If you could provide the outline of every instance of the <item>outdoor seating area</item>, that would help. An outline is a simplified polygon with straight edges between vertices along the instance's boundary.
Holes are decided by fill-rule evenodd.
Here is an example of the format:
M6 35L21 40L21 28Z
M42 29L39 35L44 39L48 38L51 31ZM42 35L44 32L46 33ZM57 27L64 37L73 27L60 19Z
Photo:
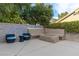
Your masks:
M6 42L9 43L14 43L17 38L16 38L15 34L6 34ZM25 40L29 40L31 38L31 34L29 33L23 33L23 34L19 36L19 42L23 42Z
M7 38L3 40L7 40L6 41L6 42L5 42L0 42L0 56L4 55L7 56L60 56L58 55L62 56L66 56L79 55L79 51L78 53L79 47L79 42L71 41L69 39L73 38L74 39L73 37L70 38L69 35L67 36L64 30L65 29L47 29L46 27L46 33L44 33L43 28L28 28L27 30L29 31L23 31L26 30L27 29L22 28L24 30L20 30L20 32L18 27L17 31L13 31L17 33L13 34L13 33L4 34L6 35L2 37L4 37ZM76 37L77 38L77 40L79 36L78 35L74 37ZM8 43L6 43L7 41L8 42ZM19 34L18 32L19 30ZM8 44L9 43L10 43L11 44Z
M43 3L41 2L45 2L41 0L35 0L35 2L34 4L31 0L32 3L28 3L24 2L25 3L19 2L21 3L15 3L16 1L13 3L0 3L0 56L79 56L79 4L77 3L69 3L71 2L64 4L66 3L59 3L64 1L50 3L49 0L48 1L48 2ZM38 3L39 1L40 3ZM18 57L17 59L19 59ZM33 57L32 59L34 59ZM45 59L44 57L43 59Z
M6 55L13 56L52 56L56 55L54 56L63 55L72 55L70 56L75 55L79 55L79 52L77 52L79 49L79 43L74 41L70 41L69 39L72 39L68 36L67 36L64 30L65 29L50 29L46 28L46 30L44 34L44 29L42 28L27 28L27 26L22 25L24 26L19 25L21 26L16 25L18 26L13 25L10 24L11 25L4 25L4 26L0 28L1 29L5 29L5 26L7 27L6 30L0 30L2 34L1 33L0 37L4 37L1 39L4 39L4 43L3 41L2 43L0 38L0 57L1 55L5 55L8 56ZM12 26L14 26L14 29L10 30L11 27L12 29ZM7 30L8 27L8 32ZM75 37L77 37L76 35ZM11 44L8 44L9 43ZM70 53L67 53L68 52Z
M1 32L0 37L0 42L14 43L15 42L24 42L26 40L33 39L37 39L45 41L54 43L58 42L62 40L65 40L65 33L64 29L50 29L46 28L45 31L47 33L44 33L44 28L43 27L39 25L38 27L37 25L35 29L35 25L28 25L22 24L24 25L20 24L14 24L4 23L0 23L0 34ZM34 27L33 28L33 26L34 26ZM14 29L11 29L12 28Z
M19 42L24 42L25 40L34 39L38 39L49 42L55 43L61 40L62 40L66 39L65 38L65 33L63 29L46 29L46 33L44 33L43 28L38 28L36 29L28 29L28 31L29 32L23 33L20 35L18 35L19 39ZM12 33L13 34L6 34L6 42L9 43L13 43L17 40L16 35ZM63 38L64 38L64 39L63 39Z
M34 37L39 39L42 40L49 42L55 43L61 40L65 40L65 33L64 29L46 29L46 33L44 33L43 29L29 29L30 34L31 33L33 39Z

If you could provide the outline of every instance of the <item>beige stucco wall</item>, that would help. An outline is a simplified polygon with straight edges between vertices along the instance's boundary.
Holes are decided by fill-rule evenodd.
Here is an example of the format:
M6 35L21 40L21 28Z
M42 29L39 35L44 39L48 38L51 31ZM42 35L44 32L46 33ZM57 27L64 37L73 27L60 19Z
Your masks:
M73 13L72 15L60 22L68 22L75 21L79 21L79 14L74 15Z

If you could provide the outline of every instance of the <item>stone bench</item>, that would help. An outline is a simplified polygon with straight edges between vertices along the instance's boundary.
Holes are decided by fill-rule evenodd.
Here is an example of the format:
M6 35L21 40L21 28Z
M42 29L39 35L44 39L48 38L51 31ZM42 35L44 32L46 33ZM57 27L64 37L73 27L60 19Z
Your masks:
M65 40L65 33L64 29L48 29L47 27L46 31L46 35L49 36L59 36L60 41L61 40Z
M41 34L42 36L43 32L43 29L41 28L35 28L31 29L28 29L28 32L31 33L31 37L32 39L39 38Z
M44 35L40 35L40 38L38 39L45 41L55 43L59 41L59 36L50 36Z
M64 40L65 38L65 34L64 29L48 29L47 27L46 32L45 34L43 28L39 28L41 29L29 29L30 34L31 32L32 39L35 38L33 39L37 38L41 40L42 40L55 43L59 41L60 40Z

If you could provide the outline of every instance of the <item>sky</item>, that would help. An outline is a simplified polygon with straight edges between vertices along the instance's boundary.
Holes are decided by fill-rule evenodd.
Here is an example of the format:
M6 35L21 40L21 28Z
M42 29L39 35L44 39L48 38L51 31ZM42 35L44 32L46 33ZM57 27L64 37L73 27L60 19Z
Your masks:
M63 12L67 11L68 12L70 13L71 12L78 8L79 8L79 3L53 3L52 6L53 4L54 16L53 18L56 18L57 20L58 16L57 15L62 13Z

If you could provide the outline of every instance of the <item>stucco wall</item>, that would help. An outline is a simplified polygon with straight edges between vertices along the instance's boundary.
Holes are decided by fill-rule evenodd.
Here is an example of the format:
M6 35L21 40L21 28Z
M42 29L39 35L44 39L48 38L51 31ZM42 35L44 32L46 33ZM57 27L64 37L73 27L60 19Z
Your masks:
M60 22L68 22L75 21L79 21L79 14L74 15L73 13L72 15Z
M20 35L24 32L27 32L27 28L26 25L16 24L3 23L0 23L0 42L6 41L5 40L5 35L11 33L15 34L17 38L18 41L18 35Z
M27 28L33 28L37 27L36 28L41 26L28 25L24 24L14 24L4 23L0 23L0 42L4 42L5 40L5 35L10 33L14 33L16 35L17 39L16 41L18 41L19 37L18 36L25 32L27 32Z

